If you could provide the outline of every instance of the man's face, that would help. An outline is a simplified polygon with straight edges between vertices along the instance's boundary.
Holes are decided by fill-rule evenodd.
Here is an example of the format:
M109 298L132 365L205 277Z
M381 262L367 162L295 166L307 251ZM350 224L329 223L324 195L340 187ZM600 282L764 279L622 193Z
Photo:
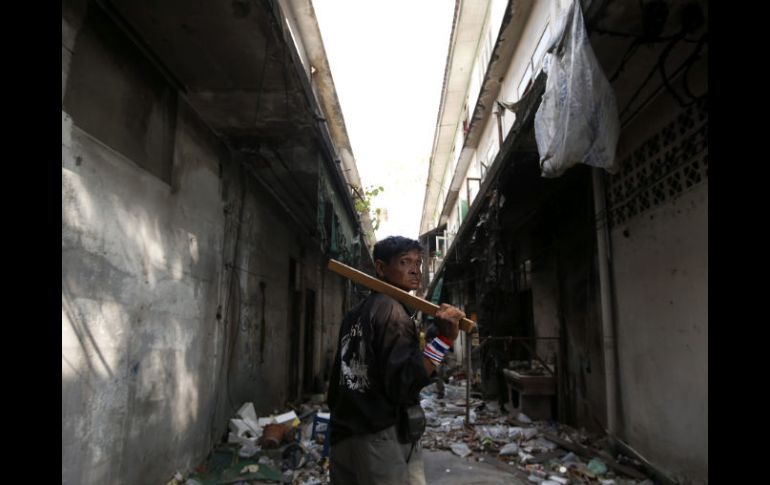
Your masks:
M375 266L378 276L382 279L405 291L415 290L418 289L421 281L422 252L415 250L411 250L392 257L389 263L379 260L375 261Z

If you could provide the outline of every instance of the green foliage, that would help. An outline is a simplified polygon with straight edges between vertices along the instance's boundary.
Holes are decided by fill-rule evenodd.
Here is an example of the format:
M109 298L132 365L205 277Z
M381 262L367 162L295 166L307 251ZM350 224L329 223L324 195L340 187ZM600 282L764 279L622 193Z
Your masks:
M372 222L372 226L374 230L378 230L381 220L382 212L382 208L373 208L372 205L374 198L384 191L384 187L372 185L362 190L361 187L353 187L355 207L356 211L361 215L368 214Z

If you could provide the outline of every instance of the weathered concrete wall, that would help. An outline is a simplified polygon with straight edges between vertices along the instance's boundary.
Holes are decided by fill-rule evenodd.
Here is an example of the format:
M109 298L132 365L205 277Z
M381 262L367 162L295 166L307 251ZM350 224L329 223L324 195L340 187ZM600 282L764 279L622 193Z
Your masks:
M661 176L653 168L653 176L666 184L666 193L674 195L656 203L655 197L650 196L651 207L616 225L612 231L613 262L617 308L617 338L620 396L620 420L625 440L649 460L670 473L702 483L707 481L708 465L708 183L706 179L687 189L687 173L682 173L681 192L674 192L677 182ZM703 143L691 134L704 122L695 111L692 116L684 116L671 98L663 97L625 134L626 140L637 140L637 145L626 141L627 153L644 153L643 160L658 157L665 159L680 148ZM637 150L642 143L678 118L673 132L659 139L660 152ZM681 156L707 157L707 152L680 152ZM689 134L678 139L682 127Z
M86 9L86 2L82 0L62 2L62 100L66 91L67 84L72 57L72 53L74 49L75 40L82 24Z
M63 125L62 172L62 478L64 483L139 483L150 477L162 477L174 471L171 467L191 465L206 451L210 437L209 418L212 411L216 364L220 359L221 326L216 321L218 280L221 263L223 222L216 153L197 138L186 123L179 123L177 156L179 188L178 192L78 128L68 117Z
M319 313L319 324L317 328L320 333L320 342L318 355L319 363L318 372L324 382L328 380L330 375L334 357L337 347L340 326L346 312L352 306L350 298L346 296L348 284L342 277L325 270L321 276L321 287L326 295Z
M289 391L287 376L290 343L289 298L290 259L294 259L298 265L302 262L302 241L286 222L286 217L281 208L262 192L252 178L235 167L225 171L223 195L228 202L226 215L229 219L225 232L225 256L233 266L222 273L223 278L233 277L232 282L225 281L221 303L226 316L225 329L234 356L226 355L221 391L227 400L237 407L244 401L253 401L257 410L268 411L287 399ZM262 320L266 324L264 335L266 344L262 345ZM243 197L243 213L239 213L240 198ZM264 282L264 296L260 284ZM298 361L295 366L302 367Z
M323 356L336 346L336 333L347 303L341 278L321 274L318 242L300 233L280 207L234 160L219 141L181 98L167 121L174 123L170 177L164 181L82 127L66 110L71 99L73 58L87 68L89 59L76 59L82 46L73 30L81 17L63 15L63 24L72 27L63 38L62 68L63 98L68 100L62 113L62 483L156 483L198 464L226 430L227 420L243 401L253 401L260 414L280 409L289 392L287 377L292 364L302 369L302 362L289 362L289 258L301 264L301 289L317 289L317 305L318 363L313 372L324 373ZM90 113L114 124L115 116L128 117L124 123L136 122L131 112L92 108ZM121 57L115 54L112 75L121 77ZM300 307L300 339L304 332L304 306ZM263 317L266 324L263 357L261 330ZM142 84L142 77L122 80ZM152 137L163 127L145 131ZM259 282L265 282L264 297Z

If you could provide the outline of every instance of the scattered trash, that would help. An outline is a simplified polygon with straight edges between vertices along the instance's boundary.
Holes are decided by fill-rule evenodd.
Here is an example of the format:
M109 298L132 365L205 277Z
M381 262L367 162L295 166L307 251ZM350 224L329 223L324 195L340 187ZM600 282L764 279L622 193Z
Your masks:
M485 409L492 413L497 413L500 411L499 404L493 401L489 401L484 403L485 407Z
M609 485L640 485L640 478L630 475L634 480L609 473L606 463L612 464L612 457L591 460L587 466L580 458L597 455L606 446L606 436L599 436L555 422L534 421L514 408L510 415L495 402L482 400L480 395L474 393L470 405L470 423L465 422L466 407L464 381L461 385L445 384L445 397L439 399L433 385L421 390L421 404L426 411L426 429L421 441L424 450L446 450L462 458L472 457L466 462L497 463L493 458L523 471L531 483L558 485L586 483ZM185 483L180 475L167 485L200 485L275 482L297 485L322 485L330 483L329 462L324 447L328 437L328 410L312 400L281 413L259 417L252 403L244 403L230 420L226 443L217 445L205 464L198 467ZM632 465L628 458L618 457L617 462ZM448 467L446 473L453 473Z
M286 470L282 475L282 480L280 480L284 483L293 483L295 473L291 470Z
M177 471L174 476L170 481L165 484L168 485L180 485L183 483L184 479L183 475L178 471Z
M534 468L540 466L538 465L528 465L524 468L529 471L531 475L537 477L541 480L543 480L547 478L548 474L544 471L538 468Z
M550 475L549 477L548 475L548 480L554 482L558 484L566 485L570 482L567 478L558 476L556 475Z
M519 451L519 446L515 443L508 443L500 449L499 454L502 455L517 455Z
M534 457L533 455L525 452L521 450L519 450L518 455L521 460L522 464L528 461L533 459Z
M451 445L452 452L461 457L465 457L471 454L472 452L466 443L455 443Z
M587 467L589 471L595 475L603 475L607 473L607 468L604 462L596 458L594 458L588 463Z
M244 443L238 452L240 457L249 458L253 456L261 450L260 446L250 443Z
M289 412L285 413L275 417L275 422L278 424L288 424L294 427L299 426L300 422L297 415L293 410Z
M425 410L433 410L436 408L436 404L434 400L433 399L425 398L426 399L422 399L420 403L421 407Z
M264 417L258 419L258 426L262 428L263 428L269 424L274 424L276 423L275 418L271 417Z
M557 448L557 445L545 439L541 438L535 438L527 442L528 445L532 450L551 451Z
M562 463L581 463L581 460L572 452L568 452L565 456L561 458Z
M284 441L287 429L283 424L269 424L264 429L263 435L260 440L262 446L267 449L271 449L279 447L282 442Z
M234 418L230 420L229 428L231 433L240 438L252 438L256 439L260 437L262 433L262 428L260 428L256 422L250 420Z
M463 429L463 428L465 424L465 418L462 416L458 416L452 421L451 425L451 429Z
M517 420L523 423L528 423L526 424L532 423L532 421L528 416L523 413L519 412L517 418Z
M247 465L240 470L240 473L257 473L259 469L259 465Z
M292 470L295 470L302 467L307 461L305 450L298 444L294 443L286 447L282 453L282 457L284 468L288 468Z
M440 426L440 423L438 418L438 414L435 412L428 411L426 412L425 413L426 421L426 425L435 427L436 426Z
M239 458L236 450L230 445L221 445L214 450L205 463L196 468L196 472L189 477L186 483L188 485L203 485L258 481L280 481L282 477L280 471L268 466L262 465L251 459Z
M476 429L476 435L481 438L488 437L497 442L504 443L508 441L509 437L509 432L507 426L477 426Z
M258 420L253 403L247 402L242 405L236 413L236 416L242 419L249 419L252 421L257 422Z

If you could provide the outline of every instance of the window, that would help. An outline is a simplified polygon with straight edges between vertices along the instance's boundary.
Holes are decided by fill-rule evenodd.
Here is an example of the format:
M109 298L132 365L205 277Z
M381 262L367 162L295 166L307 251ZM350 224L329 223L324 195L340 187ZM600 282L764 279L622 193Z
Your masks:
M492 47L492 31L487 24L487 30L482 43L480 55L478 60L477 71L477 75L479 80L479 84L483 85L484 80L490 59Z
M468 200L461 198L460 201L458 211L459 220L458 222L458 226L461 225L469 210L469 204Z
M532 57L532 66L535 73L539 72L540 65L543 59L550 40L550 34L549 25L547 24L539 40Z
M75 45L63 106L78 127L163 181L170 184L175 137L177 93L163 75L110 18L97 6L89 9Z
M532 66L530 61L527 65L521 80L518 85L517 94L519 101L523 96L531 83L532 77Z
M446 252L446 231L444 231L443 235L439 235L435 236L435 245L436 249L435 256L438 257L442 257Z
M549 25L547 24L540 37L540 38L526 67L517 88L517 99L521 99L531 85L534 79L539 73L544 56L550 40L550 32Z
M481 178L474 178L470 177L466 179L466 185L467 199L469 204L472 204L474 200L480 189Z
M485 157L486 163L487 161L487 166L491 166L493 164L495 157L495 146L494 139L492 139L489 143Z

